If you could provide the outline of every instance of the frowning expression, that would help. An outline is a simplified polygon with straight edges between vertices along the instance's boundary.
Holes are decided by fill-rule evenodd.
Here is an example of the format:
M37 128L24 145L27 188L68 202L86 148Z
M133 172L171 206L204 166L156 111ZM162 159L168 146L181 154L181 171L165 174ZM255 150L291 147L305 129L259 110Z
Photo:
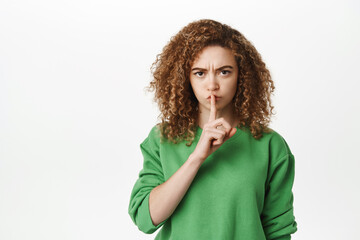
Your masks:
M231 50L220 46L206 46L199 54L191 67L190 78L190 82L194 93L199 103L200 112L206 109L210 110L210 102L211 94L216 95L216 108L219 110L231 107L231 103L237 89L238 69L235 58Z

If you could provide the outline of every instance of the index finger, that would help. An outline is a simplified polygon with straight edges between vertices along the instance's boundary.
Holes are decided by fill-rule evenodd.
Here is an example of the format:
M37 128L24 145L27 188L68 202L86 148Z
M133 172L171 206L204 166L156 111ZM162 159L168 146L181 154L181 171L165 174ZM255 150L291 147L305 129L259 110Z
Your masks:
M211 102L210 113L208 122L214 121L216 118L216 111L215 100L215 96L213 95L211 95Z

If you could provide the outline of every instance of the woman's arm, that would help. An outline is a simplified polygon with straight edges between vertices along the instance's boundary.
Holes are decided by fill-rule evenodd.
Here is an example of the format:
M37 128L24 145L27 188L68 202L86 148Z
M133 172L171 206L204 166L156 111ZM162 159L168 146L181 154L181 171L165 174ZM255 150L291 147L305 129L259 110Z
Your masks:
M198 171L203 161L202 159L191 154L185 163L166 181L162 184L156 187L152 190L150 194L149 203L150 213L152 221L155 226L159 224L170 216L171 216L174 211L184 196L192 182Z
M152 221L155 226L159 224L169 217L174 211L184 196L196 175L199 169L208 156L216 150L228 139L236 133L236 128L231 128L230 124L222 118L216 119L215 97L211 95L211 108L209 120L205 125L201 136L194 151L187 160L168 180L154 188L150 193L149 200L149 208ZM225 130L215 128L220 125L223 126Z
M295 219L293 203L294 199L292 190L295 174L295 159L293 154L289 153L275 162L270 166L268 178L266 184L266 189L264 205L261 215L261 219L266 239L272 240L275 239L291 239L291 235L297 231L297 223Z

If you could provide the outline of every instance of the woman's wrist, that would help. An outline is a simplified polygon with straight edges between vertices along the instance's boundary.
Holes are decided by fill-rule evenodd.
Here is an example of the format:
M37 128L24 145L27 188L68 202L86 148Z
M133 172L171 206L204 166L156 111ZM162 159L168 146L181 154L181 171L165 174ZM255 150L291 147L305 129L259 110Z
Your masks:
M188 159L189 163L194 163L192 164L198 165L199 168L205 160L204 158L203 160L203 158L199 156L194 153L190 154L190 155Z

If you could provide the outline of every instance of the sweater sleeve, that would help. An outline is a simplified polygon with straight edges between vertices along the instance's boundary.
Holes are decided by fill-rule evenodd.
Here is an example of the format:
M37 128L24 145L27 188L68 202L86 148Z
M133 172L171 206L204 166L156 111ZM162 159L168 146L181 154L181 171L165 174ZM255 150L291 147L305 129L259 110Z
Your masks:
M264 206L261 217L263 227L267 240L287 240L291 239L291 234L297 232L297 224L293 212L293 197L292 188L294 180L295 170L295 165L294 156L289 152L278 160L270 168L266 189Z
M142 232L150 234L154 232L163 225L165 221L155 226L152 221L150 216L149 205L149 196L152 189L164 182L164 178L161 163L159 157L159 144L156 139L155 133L155 129L154 127L149 135L140 145L141 150L143 155L143 169L140 171L139 176L134 186L131 194L128 212L133 221L138 227Z

